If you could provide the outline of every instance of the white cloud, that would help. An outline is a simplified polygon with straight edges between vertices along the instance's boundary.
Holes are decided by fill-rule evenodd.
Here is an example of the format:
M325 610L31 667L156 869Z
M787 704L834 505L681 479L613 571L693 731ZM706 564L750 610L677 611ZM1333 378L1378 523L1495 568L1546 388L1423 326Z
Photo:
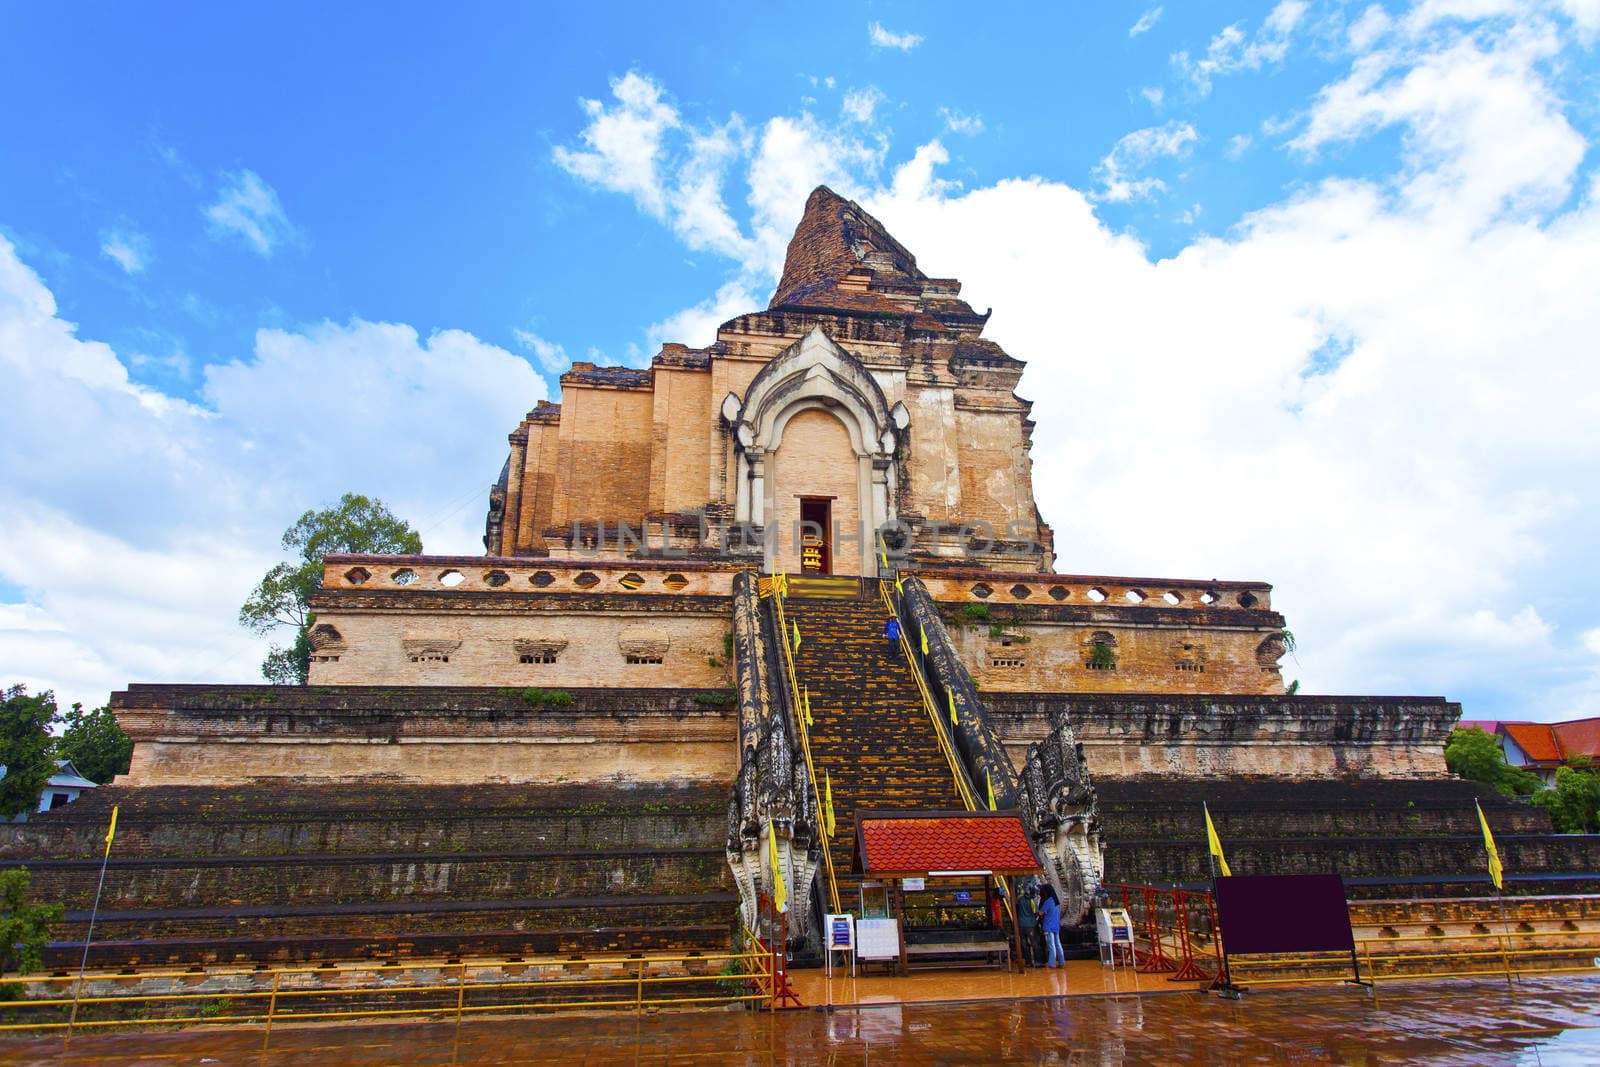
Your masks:
M513 334L519 344L533 353L540 367L548 374L560 374L568 368L571 361L562 345L548 340L529 330L514 329Z
M0 236L0 364L11 398L0 458L0 582L21 588L24 602L0 609L0 660L12 678L93 705L129 681L248 681L256 678L263 643L237 628L233 618L246 591L272 561L280 532L303 510L330 502L347 489L376 494L417 525L431 551L477 552L488 488L504 459L504 435L546 391L542 380L526 361L457 330L421 338L409 326L359 321L259 332L252 357L207 368L198 404L131 383L123 359L105 344L78 338L75 325L60 318L53 293ZM505 428L501 432L461 433L462 426Z
M872 21L868 27L869 39L874 47L909 51L922 43L924 39L922 35L907 32L899 33L887 29L879 21Z
M945 123L945 131L966 136L975 136L983 133L986 127L982 117L976 114L970 115L945 107L941 107L938 112Z
M1183 157L1199 139L1194 127L1187 122L1174 120L1161 126L1141 129L1125 134L1102 160L1096 171L1103 186L1099 198L1111 202L1124 202L1149 196L1167 187L1159 178L1138 176L1142 170L1159 159Z
M1140 95L1154 108L1158 110L1163 106L1165 95L1164 90L1158 86L1147 86L1140 90Z
M1155 26L1162 16L1163 10L1162 6L1157 6L1144 12L1130 28L1128 32L1129 37L1135 37L1147 32Z
M101 232L101 250L103 254L117 263L125 273L131 275L143 272L152 258L148 238L135 231L120 228Z
M1237 160L1247 151L1253 142L1253 138L1247 134L1239 134L1230 138L1225 149L1225 156L1232 160Z
M863 90L848 90L843 98L841 112L846 118L859 123L871 123L877 105L887 98L876 86L869 86Z
M250 169L224 174L216 200L202 210L216 233L232 234L242 239L259 255L268 258L278 246L297 237L298 232L288 219L275 190Z
M1481 22L1448 18L1414 34L1402 16L1351 57L1348 71L1300 107L1300 151L1394 130L1402 147L1375 176L1302 182L1219 237L1207 236L1156 262L1134 237L1108 229L1089 193L1044 178L1011 179L964 191L940 180L937 143L889 168L885 150L802 117L767 119L750 153L731 161L726 181L750 202L752 243L762 254L736 262L736 276L770 282L782 260L765 251L770 236L785 239L807 191L824 177L878 215L932 275L961 277L973 306L995 308L988 333L1029 365L1018 392L1035 400L1034 474L1040 508L1055 527L1063 572L1267 578L1300 641L1299 657L1287 666L1309 692L1415 692L1477 697L1466 711L1555 717L1600 707L1599 579L1591 563L1592 530L1600 523L1600 390L1594 389L1593 338L1599 336L1600 186L1580 171L1584 141L1567 117L1573 97L1556 83L1571 53L1547 35L1546 15L1520 12ZM1278 61L1301 12L1281 5L1267 29L1216 47L1206 76ZM1141 132L1109 156L1124 183L1150 180L1136 168L1186 151L1198 135L1178 123ZM739 309L736 290L701 323ZM1390 142L1363 142L1368 169Z
M1204 55L1193 59L1187 51L1180 51L1172 57L1173 64L1188 77L1197 91L1203 95L1210 92L1214 78L1260 69L1264 66L1281 62L1287 54L1292 34L1303 18L1308 7L1304 0L1280 0L1253 35L1246 33L1242 23L1230 24L1212 38Z

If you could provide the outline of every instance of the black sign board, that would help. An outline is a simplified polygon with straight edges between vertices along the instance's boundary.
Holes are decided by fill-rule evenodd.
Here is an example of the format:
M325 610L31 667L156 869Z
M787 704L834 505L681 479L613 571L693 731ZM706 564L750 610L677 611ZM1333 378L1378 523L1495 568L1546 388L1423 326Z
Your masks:
M1228 954L1318 952L1354 952L1354 942L1342 878L1337 875L1302 875L1294 876L1244 876L1218 877L1215 881L1215 898L1223 943Z

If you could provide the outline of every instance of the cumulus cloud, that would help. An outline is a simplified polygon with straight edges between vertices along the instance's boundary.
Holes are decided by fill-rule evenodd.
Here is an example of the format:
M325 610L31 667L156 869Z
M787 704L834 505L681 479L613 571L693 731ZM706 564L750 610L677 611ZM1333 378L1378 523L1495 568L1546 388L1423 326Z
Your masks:
M0 582L22 590L22 602L0 609L0 659L14 680L56 689L63 699L97 704L128 681L256 679L262 644L236 627L233 616L248 589L271 563L280 533L301 511L330 502L347 489L377 494L422 529L432 551L476 552L488 487L504 458L504 432L461 433L461 426L510 428L545 392L544 382L526 361L462 332L445 330L423 338L407 325L358 321L259 332L250 357L207 368L197 402L176 398L130 381L124 358L104 343L84 339L60 315L52 291L0 236L0 364L12 398L0 446Z
M132 230L118 228L103 232L101 236L101 252L114 261L128 275L143 273L151 259L149 240L144 235Z
M211 224L213 232L219 235L231 235L242 240L261 257L269 257L277 247L298 236L298 231L290 222L276 191L253 171L248 169L224 174L217 193L217 199L202 210Z
M1246 32L1243 22L1231 24L1214 36L1202 56L1194 58L1186 51L1180 51L1172 57L1173 64L1188 78L1196 90L1203 95L1210 92L1215 78L1260 69L1264 66L1281 62L1287 54L1293 32L1300 24L1309 5L1303 0L1280 0L1253 34Z
M1059 181L1022 177L964 190L938 178L944 155L935 142L894 167L887 152L802 119L772 119L727 173L751 205L752 246L760 247L823 174L878 215L932 275L962 277L974 306L995 308L988 333L1029 364L1019 392L1035 399L1034 471L1040 508L1056 529L1061 571L1269 579L1301 647L1288 669L1310 692L1440 692L1468 700L1468 713L1553 717L1600 708L1591 532L1600 521L1592 474L1600 464L1600 393L1593 388L1592 351L1600 320L1591 280L1600 274L1600 207L1560 83L1566 45L1548 35L1548 15L1520 10L1487 19L1399 17L1367 28L1345 71L1297 106L1291 162L1332 144L1364 140L1366 173L1304 180L1218 237L1202 236L1164 260L1098 217L1099 195ZM1277 63L1304 11L1282 4L1256 33L1223 34L1194 68L1208 78ZM1148 181L1137 167L1187 152L1199 134L1172 123L1141 132L1110 155L1120 182ZM733 275L769 286L782 260L765 253L733 263Z
M1127 35L1131 38L1144 34L1154 27L1161 18L1163 11L1162 6L1157 6L1144 12L1130 28Z
M1133 131L1121 137L1097 167L1097 173L1102 185L1100 198L1109 202L1123 202L1147 197L1166 189L1165 182L1155 177L1140 177L1141 172L1152 163L1164 158L1180 158L1187 154L1200 137L1189 122L1174 120L1163 125Z
M910 51L922 43L924 39L922 35L907 32L903 33L894 32L886 28L878 21L873 21L868 25L869 40L875 48Z

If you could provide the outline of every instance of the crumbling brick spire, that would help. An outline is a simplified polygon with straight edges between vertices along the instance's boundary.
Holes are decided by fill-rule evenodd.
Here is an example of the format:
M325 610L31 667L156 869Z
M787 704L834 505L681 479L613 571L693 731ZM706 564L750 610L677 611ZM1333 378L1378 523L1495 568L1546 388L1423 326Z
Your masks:
M915 257L888 233L882 224L853 201L847 200L826 186L819 186L809 195L802 218L787 249L784 272L769 306L796 305L857 308L869 288L876 294L919 297L928 278L918 270Z

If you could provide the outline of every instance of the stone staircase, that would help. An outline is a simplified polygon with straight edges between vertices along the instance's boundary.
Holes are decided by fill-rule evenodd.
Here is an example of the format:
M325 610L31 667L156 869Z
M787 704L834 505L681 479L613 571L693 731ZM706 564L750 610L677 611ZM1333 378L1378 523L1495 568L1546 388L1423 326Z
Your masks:
M102 788L66 808L0 827L0 868L23 865L32 873L33 900L64 903L68 913L44 959L48 967L65 967L79 960L111 805L120 804L119 825L90 956L91 966L106 967L420 957L521 956L726 951L731 944L732 886L723 848L725 795L719 787L311 785Z
M842 908L858 911L860 878L854 867L856 812L871 809L958 810L964 809L919 691L902 654L882 636L888 615L871 582L861 594L825 587L815 591L792 580L785 608L789 624L798 626L803 640L794 660L798 682L809 692L813 723L808 732L819 789L825 774L831 779L836 831L829 847Z

